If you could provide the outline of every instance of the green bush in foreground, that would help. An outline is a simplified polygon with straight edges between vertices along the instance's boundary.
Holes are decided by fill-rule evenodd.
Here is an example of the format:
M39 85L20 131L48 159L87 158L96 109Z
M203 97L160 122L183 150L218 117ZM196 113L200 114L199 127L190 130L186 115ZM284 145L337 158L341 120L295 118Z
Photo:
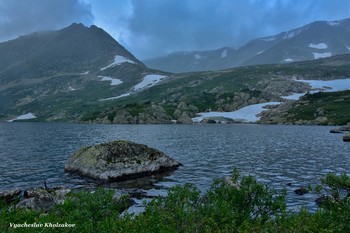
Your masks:
M190 184L175 187L170 189L166 198L159 197L147 204L144 212L136 216L129 214L119 214L126 207L126 201L112 202L113 191L100 189L93 193L82 191L72 193L63 205L57 206L47 214L31 211L9 210L8 206L3 203L0 207L0 232L350 232L350 204L348 192L350 191L350 178L344 174L342 175L329 174L321 180L322 184L314 189L323 199L322 207L312 214L305 209L295 212L286 212L285 192L279 193L263 184L259 184L253 176L241 177L235 170L230 180L215 180L209 189L203 196L196 187ZM11 228L10 223L25 223L64 223L75 224L75 228Z

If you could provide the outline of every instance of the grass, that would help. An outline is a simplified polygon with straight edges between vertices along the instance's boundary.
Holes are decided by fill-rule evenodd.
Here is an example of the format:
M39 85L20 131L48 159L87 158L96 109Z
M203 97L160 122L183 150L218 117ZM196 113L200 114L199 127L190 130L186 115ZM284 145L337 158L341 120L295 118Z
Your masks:
M4 119L8 115L19 115L24 112L32 112L41 119L55 119L55 116L60 116L62 121L91 121L107 118L112 121L114 112L121 110L131 111L131 115L135 116L146 108L145 101L163 107L168 115L172 118L177 105L182 102L196 106L199 112L207 109L218 110L234 110L232 106L240 106L249 100L236 98L233 104L234 95L246 94L248 99L263 97L266 101L274 101L278 96L272 93L280 91L270 84L277 82L283 82L288 78L295 76L306 79L324 79L344 77L350 76L350 65L334 64L340 61L346 61L347 57L336 57L327 59L280 65L265 65L241 67L222 71L186 73L173 75L169 73L169 79L162 83L145 90L117 100L105 101L98 101L101 99L128 93L131 87L138 83L142 78L144 73L154 72L146 68L127 64L109 69L102 72L85 75L69 72L44 76L39 76L24 88L22 84L0 92L0 108L3 109L0 119ZM311 105L319 107L326 107L330 118L330 123L339 124L348 120L347 110L342 112L338 109L346 109L346 100L342 104L322 97L321 100L329 101L326 103L314 101ZM304 120L312 120L315 109L310 105L290 110L291 115L295 115L291 121ZM101 82L97 75L105 75L122 79L123 83L116 86L110 86L109 82ZM34 101L21 105L16 105L28 96L33 97ZM66 91L69 86L78 88L74 91ZM128 108L127 105L138 105L138 107ZM270 87L275 89L267 91L265 87Z
M139 215L125 214L120 213L125 209L127 200L123 199L117 203L112 201L113 191L100 189L93 193L83 191L71 193L63 205L56 206L52 211L44 214L40 212L9 209L8 205L3 203L0 207L0 232L12 232L350 232L350 199L348 193L350 189L350 178L344 174L340 175L328 174L314 190L320 196L327 197L319 209L314 213L310 213L305 209L295 212L286 211L285 191L278 192L265 185L258 183L254 177L250 176L241 177L236 169L229 181L222 179L215 180L208 191L203 194L194 186L190 184L175 186L169 190L167 197L156 198L146 205L145 211ZM22 224L26 223L64 223L75 224L75 228L11 228L10 223Z
M298 101L298 105L288 111L289 115L289 121L306 120L312 120L316 118L317 110L322 108L324 115L329 120L324 124L329 124L344 125L350 122L350 91L342 91L340 92L323 92L312 94L307 95L300 101Z

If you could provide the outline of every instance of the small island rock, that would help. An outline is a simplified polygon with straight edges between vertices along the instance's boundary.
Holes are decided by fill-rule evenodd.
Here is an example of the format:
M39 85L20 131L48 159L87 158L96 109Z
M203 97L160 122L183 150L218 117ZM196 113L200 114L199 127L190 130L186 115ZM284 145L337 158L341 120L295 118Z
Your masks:
M293 191L298 195L303 195L309 193L309 190L306 188L302 187Z
M107 181L115 181L144 176L151 174L175 169L181 164L160 151L141 144L134 143L129 141L114 141L107 143L85 147L80 149L70 156L65 166L65 171L78 173L78 174L100 180Z

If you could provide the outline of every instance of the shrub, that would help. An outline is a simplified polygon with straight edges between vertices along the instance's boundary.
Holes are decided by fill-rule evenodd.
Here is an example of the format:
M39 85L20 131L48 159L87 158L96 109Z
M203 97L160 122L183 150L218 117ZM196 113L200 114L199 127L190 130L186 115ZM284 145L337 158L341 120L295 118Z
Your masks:
M314 190L322 197L327 197L323 205L315 213L311 213L304 208L297 212L286 212L285 191L277 192L258 182L251 176L241 177L236 169L230 179L221 179L214 181L208 191L203 195L193 184L187 184L170 188L167 197L158 197L147 204L144 212L138 215L127 214L120 214L127 206L127 198L122 199L117 203L112 200L114 191L99 189L92 193L88 191L80 191L71 193L63 205L58 205L49 213L15 210L4 203L0 203L0 232L133 232L278 232L350 232L350 203L349 199L350 179L347 175L328 174ZM75 228L20 228L14 229L9 227L10 223L39 223L52 222L77 224Z

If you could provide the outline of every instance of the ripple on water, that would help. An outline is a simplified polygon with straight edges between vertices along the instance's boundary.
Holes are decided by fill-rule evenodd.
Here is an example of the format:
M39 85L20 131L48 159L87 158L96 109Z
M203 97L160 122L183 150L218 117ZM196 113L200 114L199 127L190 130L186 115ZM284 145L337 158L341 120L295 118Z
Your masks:
M90 145L115 140L130 140L160 149L185 165L177 170L166 175L166 179L159 177L151 177L130 182L113 183L109 186L116 188L151 190L152 195L164 193L169 187L187 182L195 184L202 191L208 190L213 179L229 176L234 168L238 168L242 175L253 175L261 182L278 189L287 188L287 197L288 205L292 208L304 205L314 208L313 195L297 196L293 191L299 187L319 183L319 179L329 172L342 173L349 173L350 156L347 154L350 149L350 143L344 143L338 135L329 134L330 127L312 126L247 125L87 125L52 123L18 123L6 124L0 123L0 160L0 187L4 188L42 186L45 179L49 185L64 185L74 187L95 186L99 184L94 181L82 179L78 176L64 173L63 167L69 155L82 146ZM286 187L286 183L293 183L290 187Z

